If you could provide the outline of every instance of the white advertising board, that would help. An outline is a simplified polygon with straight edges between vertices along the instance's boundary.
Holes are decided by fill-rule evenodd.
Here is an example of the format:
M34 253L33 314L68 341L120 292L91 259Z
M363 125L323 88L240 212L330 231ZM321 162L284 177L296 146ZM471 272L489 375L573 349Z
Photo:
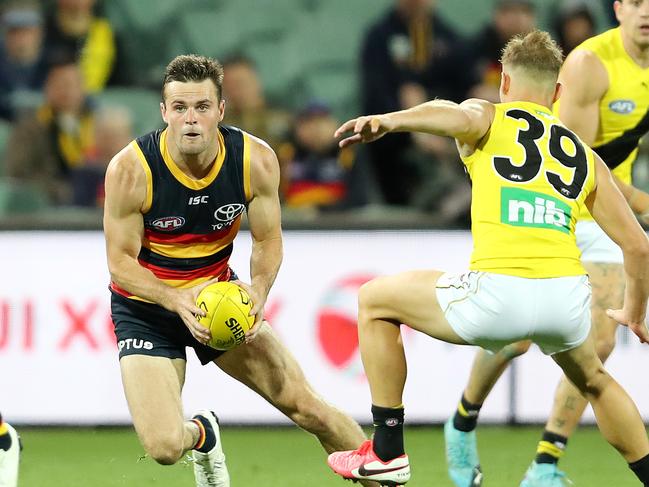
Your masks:
M122 390L117 353L110 315L109 279L105 260L103 236L97 232L0 232L0 401L0 412L13 423L106 424L131 422ZM369 390L363 375L357 344L355 319L357 287L373 276L420 268L462 271L467 267L472 243L468 232L311 232L285 232L285 259L267 304L266 314L277 334L294 354L316 390L328 400L364 423L370 420ZM466 381L476 348L445 345L408 329L403 334L410 369L404 399L409 422L443 421L454 410ZM187 413L206 407L216 410L224 423L285 423L285 418L264 400L211 365L202 367L190 350L183 400ZM558 375L557 367L535 350L519 360L513 397L519 421L542 421L547 414ZM632 340L622 345L611 360L611 370L632 393L645 417L649 419L649 390L637 371L647 356L643 348ZM509 375L504 375L483 409L482 419L492 422L504 421L512 415ZM237 240L232 265L242 279L247 281L250 237L243 232Z

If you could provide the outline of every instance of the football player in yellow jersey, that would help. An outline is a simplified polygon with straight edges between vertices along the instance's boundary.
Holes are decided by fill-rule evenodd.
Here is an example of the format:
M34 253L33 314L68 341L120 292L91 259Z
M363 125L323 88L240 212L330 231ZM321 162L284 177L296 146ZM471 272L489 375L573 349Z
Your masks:
M632 165L637 156L639 140L649 129L649 0L624 0L613 3L620 26L585 41L570 54L563 65L559 78L563 88L561 98L555 105L555 110L562 122L598 153L611 170L615 181L636 214L649 223L649 195L631 186ZM530 342L521 342L507 347L495 354L481 350L477 355L466 387L457 410L445 427L449 473L458 487L468 487L479 463L475 443L475 429L480 409L496 381L505 370L510 360L527 351ZM591 311L595 344L599 357L605 362L615 346L617 323L606 315L607 308L618 307L623 299L624 281L621 250L599 227L588 213L580 214L576 230L577 243L582 251L581 260L588 272L593 290ZM549 419L537 448L537 455L520 487L559 487L564 485L565 474L557 469L557 464L588 403L564 376L558 387Z
M375 279L361 288L359 298L359 334L361 353L371 392L375 435L358 450L330 454L329 467L347 479L375 479L386 485L404 484L410 477L410 467L403 443L403 393L406 377L406 363L399 326L402 322L421 332L450 343L479 345L492 350L528 337L549 354L592 405L602 434L620 452L642 483L649 487L649 440L637 408L621 386L605 371L590 334L590 289L574 235L577 216L584 206L623 252L626 291L622 308L608 311L611 317L628 326L643 342L649 341L649 333L644 322L649 294L649 241L600 158L552 114L551 107L561 91L557 79L562 61L561 52L547 33L537 31L510 41L504 51L499 104L474 99L458 104L436 100L404 111L357 118L344 123L335 134L354 132L340 142L341 146L374 141L389 132L416 131L453 137L472 180L472 231L474 246L469 272L455 277L439 271L417 271ZM472 482L479 486L480 473Z

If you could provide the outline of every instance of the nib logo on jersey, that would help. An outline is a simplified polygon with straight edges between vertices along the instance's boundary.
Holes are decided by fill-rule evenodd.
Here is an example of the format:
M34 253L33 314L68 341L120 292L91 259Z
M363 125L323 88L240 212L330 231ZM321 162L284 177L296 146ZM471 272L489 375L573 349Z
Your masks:
M232 204L227 204L220 207L214 212L214 218L220 223L212 224L212 230L219 230L225 227L231 226L239 215L241 215L245 209L245 205L238 203L230 203Z
M352 275L341 279L333 284L324 294L317 316L317 338L321 349L327 361L333 366L353 378L360 378L364 377L358 344L357 320L358 308L358 291L361 286L376 276L368 275Z
M522 226L557 230L566 233L570 233L571 209L565 202L545 194L505 186L501 191L501 222L513 226Z

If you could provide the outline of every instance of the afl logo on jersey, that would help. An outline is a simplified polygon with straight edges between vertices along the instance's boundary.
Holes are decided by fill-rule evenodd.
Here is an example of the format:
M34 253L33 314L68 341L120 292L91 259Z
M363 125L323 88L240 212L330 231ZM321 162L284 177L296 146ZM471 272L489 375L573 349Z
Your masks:
M623 115L632 113L636 107L634 101L630 100L615 100L609 103L609 109L614 112L619 114L623 114Z
M214 212L214 216L217 221L224 222L230 222L240 215L244 211L245 207L243 204L235 203L221 206Z
M184 217L175 216L170 217L165 217L159 218L153 221L151 225L157 229L163 231L172 231L180 228L184 225L185 221Z

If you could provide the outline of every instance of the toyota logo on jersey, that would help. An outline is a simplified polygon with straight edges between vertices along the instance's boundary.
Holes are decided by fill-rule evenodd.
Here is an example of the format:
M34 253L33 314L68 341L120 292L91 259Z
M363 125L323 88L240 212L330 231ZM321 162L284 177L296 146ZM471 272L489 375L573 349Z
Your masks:
M214 212L214 216L218 221L223 222L229 222L233 220L237 217L244 211L245 207L244 204L234 203L221 206Z

